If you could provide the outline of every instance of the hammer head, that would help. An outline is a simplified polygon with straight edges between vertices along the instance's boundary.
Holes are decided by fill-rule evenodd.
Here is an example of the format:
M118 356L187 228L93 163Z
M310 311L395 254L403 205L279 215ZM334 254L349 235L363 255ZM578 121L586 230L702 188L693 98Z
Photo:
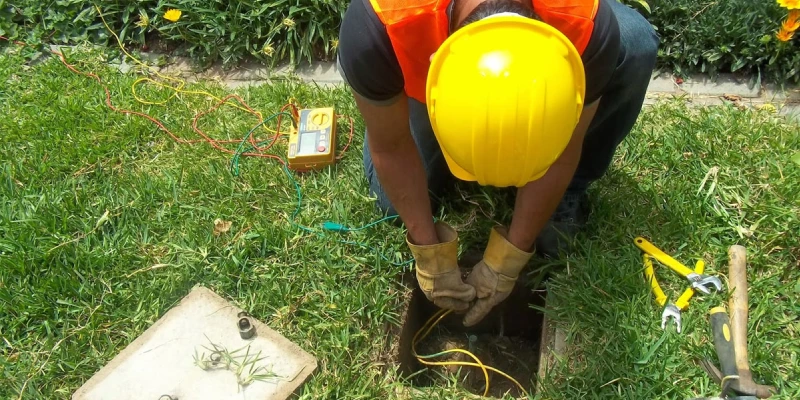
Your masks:
M770 398L776 391L775 387L771 386L757 384L753 381L751 372L748 368L747 370L739 370L739 379L731 385L731 390L735 393L741 395L746 395L755 396L760 399Z
M754 396L738 396L734 397L714 397L698 398L694 398L690 400L756 400L758 399Z
M729 394L733 394L737 396L755 396L755 398L762 399L770 398L777 390L772 386L760 385L755 383L752 379L752 375L749 370L739 371L739 375L735 377L724 377L722 373L709 359L701 360L701 364L703 368L717 384L721 385L723 396Z
M757 397L755 396L736 396L734 397L727 397L727 399L725 400L757 400Z

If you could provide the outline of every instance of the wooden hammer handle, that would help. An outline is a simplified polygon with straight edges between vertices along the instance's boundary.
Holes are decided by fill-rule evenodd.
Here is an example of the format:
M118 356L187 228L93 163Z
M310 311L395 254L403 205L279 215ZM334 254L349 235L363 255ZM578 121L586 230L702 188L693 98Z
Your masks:
M729 276L731 288L733 294L729 301L731 331L735 352L736 365L740 375L750 375L750 370L748 358L747 333L748 327L748 289L746 267L746 250L743 246L737 245L729 247Z

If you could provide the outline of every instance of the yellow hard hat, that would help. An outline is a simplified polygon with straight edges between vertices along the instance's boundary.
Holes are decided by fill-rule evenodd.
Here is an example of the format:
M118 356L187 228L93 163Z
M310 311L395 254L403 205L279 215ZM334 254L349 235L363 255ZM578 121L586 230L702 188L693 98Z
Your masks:
M577 49L560 31L540 21L514 15L490 17L467 25L448 37L434 55L429 71L426 88L427 107L433 130L451 172L459 179L497 187L522 186L543 176L565 149L579 120L584 103L585 81L583 64Z

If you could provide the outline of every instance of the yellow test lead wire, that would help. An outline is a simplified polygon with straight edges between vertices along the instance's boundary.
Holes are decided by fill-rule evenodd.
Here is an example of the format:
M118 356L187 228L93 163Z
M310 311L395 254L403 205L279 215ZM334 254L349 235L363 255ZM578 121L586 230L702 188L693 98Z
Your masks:
M416 349L417 342L424 340L436 325L444 318L452 312L452 310L444 310L442 309L429 318L415 334L412 340L412 352L419 362L425 365L438 366L466 366L477 367L482 370L486 384L483 396L487 396L490 386L490 379L488 375L488 371L493 371L513 382L528 398L529 396L528 392L517 380L505 373L497 369L482 363L477 356L467 350L459 349L446 350L432 355L419 355ZM459 353L464 354L476 361L475 363L454 361L438 362L426 361L426 359L438 357L446 354Z

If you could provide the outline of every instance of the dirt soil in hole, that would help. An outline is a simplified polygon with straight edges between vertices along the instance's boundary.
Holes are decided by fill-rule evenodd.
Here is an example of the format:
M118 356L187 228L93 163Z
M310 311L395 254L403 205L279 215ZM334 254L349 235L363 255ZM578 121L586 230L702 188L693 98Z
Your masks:
M493 334L478 334L472 353L480 359L482 363L504 372L518 381L530 392L536 374L539 357L538 345L527 338L503 336ZM417 350L420 355L434 354L445 350L460 349L469 350L469 333L453 333L437 326L424 341L418 344ZM439 374L451 377L457 375L462 385L471 392L482 396L485 386L485 379L479 367L459 366L426 366L429 370L426 375L436 381L442 379ZM508 393L515 397L525 396L514 383L495 372L489 371L490 385L489 396L501 398ZM427 361L452 361L475 362L470 356L459 353L445 355Z

